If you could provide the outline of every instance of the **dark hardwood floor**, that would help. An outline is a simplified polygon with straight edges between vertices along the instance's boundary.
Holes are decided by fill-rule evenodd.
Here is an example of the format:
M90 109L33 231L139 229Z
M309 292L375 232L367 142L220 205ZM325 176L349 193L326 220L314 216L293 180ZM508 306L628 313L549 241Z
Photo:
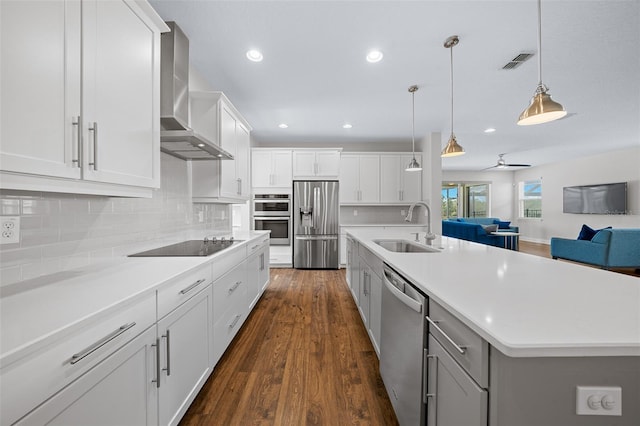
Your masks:
M345 280L344 270L316 271L312 270L272 269L270 284L253 311L182 420L181 425L396 425L397 421L378 371L378 361Z

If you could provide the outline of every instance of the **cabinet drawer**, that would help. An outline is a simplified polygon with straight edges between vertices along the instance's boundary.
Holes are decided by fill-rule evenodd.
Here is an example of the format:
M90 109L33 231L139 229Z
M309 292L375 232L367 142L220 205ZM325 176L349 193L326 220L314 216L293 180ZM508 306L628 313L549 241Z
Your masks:
M243 244L236 247L235 245L228 249L220 256L215 257L212 261L213 269L212 274L212 280L214 281L221 277L236 266L244 261L247 254L247 247Z
M247 257L248 257L257 252L261 250L263 247L268 246L269 242L269 236L267 235L265 236L260 238L256 240L249 242L249 244L247 248Z
M360 257L364 259L371 269L376 275L381 278L382 276L383 265L383 261L379 258L372 252L363 245L358 245L358 252Z
M155 323L156 319L155 293L148 296L125 304L117 310L98 315L88 320L77 329L61 337L58 341L3 368L0 374L0 392L2 396L0 404L0 424L11 424L26 414L55 393L91 369L111 354Z
M437 325L435 326L428 320L429 333L433 335L462 367L481 387L488 388L488 357L489 351L487 342L457 318L432 300L429 300L429 312L427 319L432 321Z
M225 313L233 307L246 308L247 280L247 273L244 261L243 263L237 266L222 277L215 281L213 285L214 315L214 322L218 321Z
M218 318L214 325L214 364L217 363L244 322L248 314L247 312L247 308L244 303L236 303L225 312L222 317Z
M174 309L197 293L212 282L212 268L210 263L207 264L187 273L180 277L163 284L158 290L158 319L162 318Z

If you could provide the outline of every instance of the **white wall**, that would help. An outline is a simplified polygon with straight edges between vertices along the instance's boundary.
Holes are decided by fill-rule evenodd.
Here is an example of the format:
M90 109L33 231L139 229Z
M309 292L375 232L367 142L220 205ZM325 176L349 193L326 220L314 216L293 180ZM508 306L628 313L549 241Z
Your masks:
M517 216L517 211L515 207L514 197L516 192L514 188L514 172L510 171L497 171L493 172L489 171L482 172L460 171L443 171L441 179L443 183L490 183L490 209L488 215L490 217L497 217L501 219L516 222Z
M524 236L533 241L548 242L552 236L576 238L583 223L595 229L610 226L617 228L640 228L640 146L636 148L596 155L565 162L552 164L516 171L514 175L514 183L534 179L542 179L542 201L543 219L520 219L518 223ZM565 186L628 182L628 215L594 215L566 214L562 212L562 191Z

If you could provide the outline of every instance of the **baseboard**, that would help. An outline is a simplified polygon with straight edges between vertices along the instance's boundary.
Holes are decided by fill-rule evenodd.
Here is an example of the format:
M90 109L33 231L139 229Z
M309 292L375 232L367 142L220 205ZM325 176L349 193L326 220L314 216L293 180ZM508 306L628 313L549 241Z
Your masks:
M534 243L550 245L550 240L546 239L540 239L522 236L520 236L519 239L521 241L529 242Z

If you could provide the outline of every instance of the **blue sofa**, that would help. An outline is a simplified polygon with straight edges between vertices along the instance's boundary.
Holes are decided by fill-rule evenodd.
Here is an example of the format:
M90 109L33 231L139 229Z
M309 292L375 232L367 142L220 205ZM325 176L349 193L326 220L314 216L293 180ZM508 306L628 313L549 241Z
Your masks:
M505 242L503 237L496 236L486 232L483 226L495 224L495 222L501 220L497 218L462 218L458 219L442 220L442 235L445 236L461 239L499 247L503 247ZM518 227L510 226L507 228L501 228L500 230L505 231L518 232Z
M596 233L591 240L575 240L555 237L551 238L550 248L552 259L564 259L599 266L604 269L617 268L640 268L640 229L602 229Z

